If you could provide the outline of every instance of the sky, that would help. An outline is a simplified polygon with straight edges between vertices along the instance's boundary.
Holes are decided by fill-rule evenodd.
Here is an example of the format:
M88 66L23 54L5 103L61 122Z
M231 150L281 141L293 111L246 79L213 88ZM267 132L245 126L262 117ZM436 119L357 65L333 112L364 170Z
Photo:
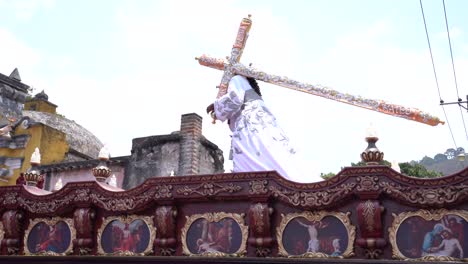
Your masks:
M363 109L307 94L260 82L264 100L296 147L298 159L305 178L318 182L320 173L339 172L342 168L360 160L360 155L366 147L365 137L367 129L372 123L379 137L377 145L389 161L405 162L442 153L449 148L462 147L467 149L468 137L464 123L468 122L467 111L455 105L441 107L439 93L435 81L419 0L359 0L229 1L135 0L131 1L109 0L92 1L40 0L0 0L0 72L9 75L14 68L18 68L23 82L33 87L36 93L45 90L51 102L59 106L57 111L91 131L109 148L112 156L130 155L132 138L167 134L179 130L181 114L196 113L203 117L203 135L225 152L225 167L227 172L233 166L228 159L230 132L225 123L212 124L204 109L215 99L222 72L199 65L193 58L205 54L222 58L229 55L241 20L251 13L253 23L241 62L273 74L285 76L303 82L323 85L342 92L420 109L437 116L449 123L435 127ZM468 23L465 12L468 8L468 0L445 0L458 90L455 85L442 1L422 0L441 96L445 102L455 102L459 96L466 100L468 81Z

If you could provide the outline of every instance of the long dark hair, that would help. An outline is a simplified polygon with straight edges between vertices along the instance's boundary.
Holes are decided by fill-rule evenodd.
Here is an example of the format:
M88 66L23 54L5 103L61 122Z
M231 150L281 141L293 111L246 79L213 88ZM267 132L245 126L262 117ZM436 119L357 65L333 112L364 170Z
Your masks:
M260 96L262 96L260 90L260 89L257 82L254 78L250 77L246 77L250 85L256 93Z

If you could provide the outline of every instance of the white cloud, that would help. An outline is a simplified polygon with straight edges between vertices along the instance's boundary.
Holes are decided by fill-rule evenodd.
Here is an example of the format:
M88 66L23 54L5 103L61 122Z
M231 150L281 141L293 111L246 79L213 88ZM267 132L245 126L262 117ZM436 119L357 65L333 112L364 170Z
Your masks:
M0 71L4 74L10 74L14 68L19 68L21 76L24 73L29 74L33 72L33 68L38 65L41 59L40 54L35 50L24 43L9 31L3 28L0 28L0 42L2 47L0 50Z
M13 12L17 19L21 20L26 21L30 20L37 11L44 9L49 9L55 7L55 0L22 0L18 1L10 0L0 0L0 10L10 10Z

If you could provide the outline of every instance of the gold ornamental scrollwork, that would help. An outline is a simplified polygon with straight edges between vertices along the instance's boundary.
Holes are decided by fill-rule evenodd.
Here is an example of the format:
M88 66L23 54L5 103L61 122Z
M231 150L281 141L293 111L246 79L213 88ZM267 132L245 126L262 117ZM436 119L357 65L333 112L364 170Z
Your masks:
M406 212L401 213L397 215L393 213L392 215L394 219L391 226L388 228L389 234L389 239L392 246L392 258L408 261L468 261L468 258L463 258L463 259L447 256L434 256L430 255L417 258L409 258L404 255L400 250L397 243L397 236L398 230L403 222L409 218L414 217L420 217L427 221L440 221L444 216L451 215L459 216L463 219L468 222L468 211L462 210L455 210L440 209L436 210L422 210Z
M346 258L350 257L354 255L354 242L356 234L355 227L356 226L352 225L349 217L351 213L349 212L344 213L342 212L333 212L321 211L315 212L305 211L301 213L293 213L285 215L281 213L282 219L279 227L277 227L276 233L278 245L278 255L290 258ZM321 252L307 252L300 255L290 255L286 250L283 244L283 234L287 225L296 218L304 218L311 222L317 222L323 219L328 216L335 217L343 224L346 229L348 238L347 247L342 254L338 256L334 256Z
M183 254L189 256L219 257L243 257L246 253L246 244L248 237L248 228L245 224L244 218L245 214L228 213L222 212L213 213L197 214L190 216L186 216L186 222L182 230L181 234L182 246ZM192 253L189 249L187 241L187 235L190 228L193 223L197 220L202 219L206 219L209 223L218 222L226 218L234 220L238 225L240 229L241 233L241 237L239 249L235 252L231 254L223 252L204 252L200 254Z
M268 181L266 180L254 180L249 182L250 189L249 192L251 194L259 195L260 194L266 194L268 191L267 187L268 183Z
M0 244L2 240L3 240L5 232L4 231L3 223L0 221Z
M273 195L290 204L296 206L315 207L320 206L324 206L329 205L343 198L352 193L356 185L355 183L345 183L336 187L321 191L301 192L288 190L274 186L270 186L269 189Z
M431 188L418 188L411 186L404 186L391 182L382 182L378 185L382 188L383 192L390 196L395 198L399 198L409 203L415 204L428 205L442 205L455 202L464 197L468 195L468 185L464 184L444 186L445 187Z
M39 218L31 219L28 226L27 230L25 231L24 240L24 251L25 255L32 255L53 256L64 256L73 253L73 240L76 239L76 230L74 227L73 220L70 218L66 218L55 217L51 218ZM53 251L46 251L30 252L28 245L28 239L31 232L35 226L41 222L48 226L48 227L57 225L60 221L66 224L70 231L70 239L69 244L66 249L62 253L58 253Z
M378 181L378 177L374 176L361 176L356 179L356 180L358 183L356 190L360 192L371 191L378 191L379 189Z
M373 201L367 200L364 204L363 212L364 220L366 224L366 228L369 232L373 232L375 229L375 222L374 213L375 209Z
M111 216L104 219L102 224L97 233L97 253L101 255L134 256L142 256L151 254L153 251L153 244L156 234L156 229L153 224L153 217L147 216L130 215L128 216ZM129 225L136 220L140 220L144 222L147 226L149 231L149 238L147 247L140 253L129 251L118 251L111 253L105 252L102 246L102 236L103 232L110 222L114 221L118 221L123 224L127 224Z
M203 183L195 187L184 186L181 188L177 189L177 194L182 194L180 195L188 196L192 194L197 194L201 196L213 196L223 192L230 193L234 193L239 191L242 190L242 187L238 185L234 185L233 183L225 184L226 185L219 184L212 182L206 182L208 183Z

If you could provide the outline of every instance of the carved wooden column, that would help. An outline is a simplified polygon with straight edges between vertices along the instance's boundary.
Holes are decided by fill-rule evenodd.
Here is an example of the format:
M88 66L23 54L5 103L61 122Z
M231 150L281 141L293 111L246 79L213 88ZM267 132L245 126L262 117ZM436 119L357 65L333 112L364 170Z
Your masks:
M357 216L360 233L355 243L360 247L364 249L366 257L372 259L380 258L381 254L383 253L383 249L387 243L384 238L382 213L384 212L384 207L380 205L378 198L380 194L378 183L378 177L374 176L362 176L357 178L358 184L356 189L361 200L357 207Z
M154 242L155 252L156 255L165 256L172 256L175 252L177 243L176 234L176 223L177 209L173 206L167 206L158 206L155 212L154 224L156 227L156 238Z
M2 255L16 255L20 254L20 249L22 245L24 233L24 229L23 224L24 216L22 212L17 210L10 210L3 213L2 218L2 222L4 230L4 237L2 241L0 246Z
M93 234L95 217L96 215L94 209L90 208L77 208L74 213L74 224L76 231L76 239L73 240L73 247L75 255L87 255L91 254L94 246L94 241Z
M258 203L251 205L249 211L249 231L248 245L255 247L255 255L258 257L266 257L270 255L274 240L272 237L271 232L270 216L274 210L269 207L267 203L258 202Z

